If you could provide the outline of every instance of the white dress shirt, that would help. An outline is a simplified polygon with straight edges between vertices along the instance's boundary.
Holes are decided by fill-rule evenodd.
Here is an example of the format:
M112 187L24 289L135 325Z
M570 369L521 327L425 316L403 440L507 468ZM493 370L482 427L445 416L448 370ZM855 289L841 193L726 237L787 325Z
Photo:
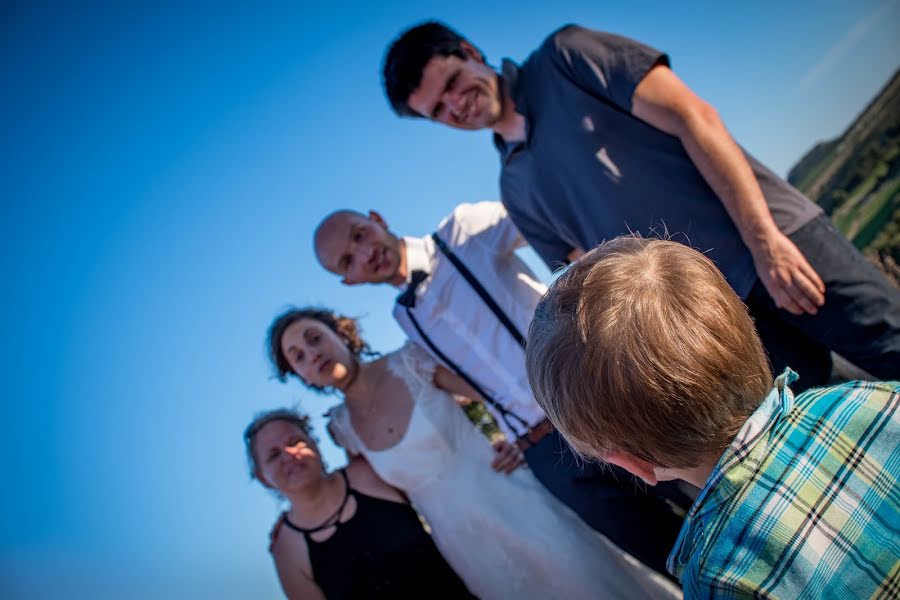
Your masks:
M423 238L404 237L408 274L406 287L414 270L423 270L431 275L416 288L416 305L412 310L421 328L441 351L500 404L523 419L532 427L546 417L534 399L526 374L524 351L496 316L454 266L435 245L429 234ZM526 336L537 304L546 287L513 251L527 244L499 201L460 205L438 225L437 234L476 278L521 333ZM430 353L430 349L417 333L404 307L398 304L394 310L395 318L408 337ZM525 431L511 432L502 418L488 402L487 406L506 435L513 440Z

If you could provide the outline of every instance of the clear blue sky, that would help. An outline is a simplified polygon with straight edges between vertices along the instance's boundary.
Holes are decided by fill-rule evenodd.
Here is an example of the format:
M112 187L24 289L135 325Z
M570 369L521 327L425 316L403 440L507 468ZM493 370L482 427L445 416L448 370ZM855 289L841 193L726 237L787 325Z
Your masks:
M3 417L0 445L6 463L0 509L0 597L7 598L277 598L280 593L265 545L277 503L247 477L239 433L257 410L298 402L318 416L332 401L272 380L263 353L263 335L272 317L287 304L324 304L361 317L365 331L377 350L398 347L402 336L390 318L391 289L345 288L317 268L311 252L311 229L328 210L378 208L397 232L424 235L458 202L497 198L497 159L486 133L463 133L393 117L381 94L378 71L385 44L404 27L428 17L442 18L472 38L495 65L504 55L520 61L555 27L570 21L629 35L669 52L679 75L717 107L737 139L782 175L815 141L839 134L900 64L900 3L896 0L810 2L676 3L524 2L512 4L467 1L425 6L422 2L364 3L252 3L5 2L0 12L0 246Z

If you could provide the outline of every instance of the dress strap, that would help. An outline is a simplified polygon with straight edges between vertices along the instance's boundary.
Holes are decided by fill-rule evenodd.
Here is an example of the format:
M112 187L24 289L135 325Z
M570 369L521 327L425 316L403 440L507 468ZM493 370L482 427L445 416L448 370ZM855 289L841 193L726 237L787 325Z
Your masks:
M342 477L344 484L344 493L343 498L337 510L326 519L319 525L309 529L300 527L291 521L286 512L284 516L285 524L290 528L304 535L307 541L310 542L310 535L331 527L336 527L340 525L340 518L345 508L352 491L349 484L349 481L344 468L338 471Z

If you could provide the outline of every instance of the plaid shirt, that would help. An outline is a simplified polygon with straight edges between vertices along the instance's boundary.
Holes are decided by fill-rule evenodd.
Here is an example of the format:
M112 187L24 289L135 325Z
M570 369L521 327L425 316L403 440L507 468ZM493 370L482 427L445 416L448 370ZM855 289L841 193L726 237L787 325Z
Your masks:
M900 383L857 382L808 391L795 398L787 386L798 377L788 369L776 381L776 386L747 422L717 464L690 511L669 560L667 568L681 580L686 598L900 598L900 404Z

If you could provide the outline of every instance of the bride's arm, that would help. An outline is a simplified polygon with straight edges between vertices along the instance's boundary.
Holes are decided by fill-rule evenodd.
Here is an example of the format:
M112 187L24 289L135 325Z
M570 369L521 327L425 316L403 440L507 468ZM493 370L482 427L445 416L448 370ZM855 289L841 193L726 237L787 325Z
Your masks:
M434 373L433 382L435 386L452 394L460 396L475 401L483 402L484 398L470 385L460 376L445 367L441 365L437 365Z
M476 401L484 402L484 398L460 376L441 365L437 365L434 373L433 382L435 386L452 394L460 396ZM491 442L495 452L491 465L494 470L509 474L524 463L524 457L516 445L504 439Z
M346 405L340 404L328 409L324 415L328 420L326 425L326 429L333 442L339 447L345 450L349 461L354 457L362 455L361 449L350 430L349 418L346 412Z
M361 456L357 449L351 445L341 429L331 420L326 425L326 431L334 444L345 451L347 456L348 462L356 457Z

